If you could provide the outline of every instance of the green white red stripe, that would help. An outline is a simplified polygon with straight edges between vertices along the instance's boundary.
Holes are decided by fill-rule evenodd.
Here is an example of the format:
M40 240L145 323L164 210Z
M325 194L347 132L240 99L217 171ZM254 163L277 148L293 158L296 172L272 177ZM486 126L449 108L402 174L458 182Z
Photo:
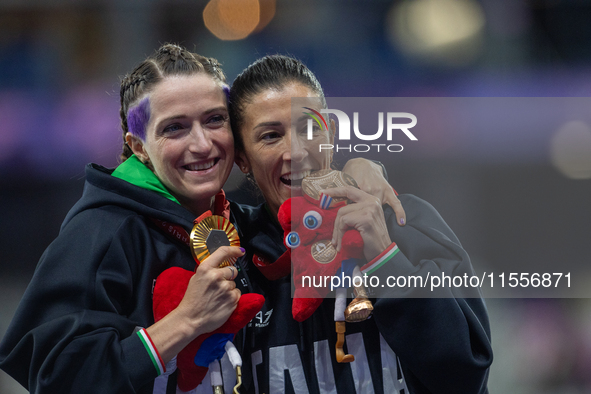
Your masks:
M399 248L397 247L396 243L392 243L390 246L379 255L371 261L365 265L361 267L361 272L364 274L371 274L381 267L391 259L399 252Z
M165 365L152 341L150 337L145 329L141 329L137 333L146 349L156 369L159 376L163 374L166 370Z

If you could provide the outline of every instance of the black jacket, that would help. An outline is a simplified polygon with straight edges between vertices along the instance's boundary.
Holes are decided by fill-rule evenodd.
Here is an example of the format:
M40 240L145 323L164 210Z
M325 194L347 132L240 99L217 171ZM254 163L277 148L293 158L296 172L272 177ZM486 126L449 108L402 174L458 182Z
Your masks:
M247 393L418 393L487 393L488 369L492 361L489 324L486 308L477 290L471 293L476 298L460 298L448 289L440 290L436 298L412 298L422 294L423 289L409 290L387 289L374 301L374 317L360 323L347 323L346 346L356 360L350 364L338 364L335 359L334 299L327 298L310 318L302 323L295 321L291 314L291 275L275 280L268 280L252 263L253 254L275 261L285 250L282 229L263 206L253 207L232 204L231 209L247 255L240 261L242 274L246 276L239 284L243 291L253 291L263 294L267 300L262 310L247 327L238 342L245 365L243 374ZM413 195L399 195L407 215L407 226L399 227L391 207L385 205L384 210L391 238L401 250L391 260L379 269L382 279L390 275L438 275L443 270L449 275L461 275L472 272L470 260L454 234L431 205Z
M171 266L179 266L193 271L195 263L186 245L172 240L151 222L151 218L179 224L189 231L193 225L194 216L184 208L162 196L111 176L111 170L95 165L88 165L86 169L87 178L83 195L68 214L57 237L44 253L7 332L0 345L0 367L33 393L151 393L157 372L138 336L133 334L137 327L147 327L153 324L152 290L155 279L162 271Z
M163 270L172 266L193 270L195 265L186 245L173 239L152 223L151 218L178 224L190 232L195 217L179 205L156 193L137 187L110 175L111 170L89 164L83 196L68 214L56 239L45 251L11 324L0 345L0 367L33 393L175 393L176 382L173 364L167 365L167 373L158 377L151 359L134 330L153 324L151 297L154 281ZM237 282L243 291L256 291L265 295L267 303L236 342L243 355L245 392L271 393L271 388L280 392L338 392L390 392L397 388L414 393L485 393L488 368L492 359L486 310L481 299L380 299L375 302L375 317L365 322L347 325L347 350L357 357L352 365L337 364L334 360L333 300L327 299L311 318L300 325L291 316L291 277L268 281L251 263L253 252L273 260L283 253L283 232L262 207L250 207L232 204L232 220L236 223L247 254L237 262L241 270ZM452 232L429 205L414 197L402 196L409 224L403 229L392 223L392 211L386 210L391 235L402 251L382 269L431 269L429 262L470 268L469 260ZM234 385L234 375L226 358L221 363L227 390ZM199 390L211 391L207 376Z

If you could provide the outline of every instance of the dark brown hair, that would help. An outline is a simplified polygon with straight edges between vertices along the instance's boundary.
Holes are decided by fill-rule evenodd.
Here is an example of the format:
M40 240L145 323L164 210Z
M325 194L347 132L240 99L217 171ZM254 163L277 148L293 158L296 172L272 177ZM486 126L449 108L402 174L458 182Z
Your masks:
M266 89L275 89L280 90L287 84L295 82L300 83L308 87L320 97L322 103L326 108L326 103L323 90L315 75L299 60L287 56L279 55L264 56L250 65L239 74L233 83L230 92L230 120L236 148L243 149L242 140L240 134L240 129L243 125L245 107L255 95Z

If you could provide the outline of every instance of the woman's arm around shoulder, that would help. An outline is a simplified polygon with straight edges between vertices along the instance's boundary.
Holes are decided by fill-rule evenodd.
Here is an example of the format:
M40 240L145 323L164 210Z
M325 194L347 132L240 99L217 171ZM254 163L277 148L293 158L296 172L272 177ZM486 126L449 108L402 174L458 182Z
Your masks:
M463 291L440 285L431 292L432 278L446 275L450 277L473 273L473 268L468 255L453 232L434 208L427 202L411 195L399 195L407 214L407 225L403 227L397 226L395 216L389 207L385 207L386 222L396 250L391 258L373 273L382 279L404 277L408 286L404 289L388 288L375 303L375 319L381 334L399 357L408 383L418 392L439 392L486 393L489 368L492 362L491 335L486 307L478 289ZM421 286L420 280L427 281Z

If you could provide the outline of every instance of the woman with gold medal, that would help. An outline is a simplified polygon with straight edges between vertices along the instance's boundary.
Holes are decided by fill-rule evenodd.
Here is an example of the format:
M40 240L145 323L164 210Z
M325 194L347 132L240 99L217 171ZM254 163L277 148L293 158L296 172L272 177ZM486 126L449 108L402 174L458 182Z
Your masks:
M229 220L229 205L221 190L234 164L234 149L228 114L226 81L217 61L187 51L177 45L164 45L123 79L121 85L121 121L125 143L122 163L114 171L92 163L86 167L86 182L83 195L68 214L57 238L45 251L0 347L0 367L33 393L147 393L176 391L176 384L167 380L174 368L174 357L196 338L221 326L234 311L241 295L235 284L237 269L233 266L219 267L224 260L234 260L245 252L238 246L223 246L200 264L191 278L181 301L173 311L155 324L151 302L154 284L159 274L171 267L179 267L192 272L196 265L187 242L195 218L208 211Z
M120 113L124 140L123 163L113 170L91 163L86 168L86 182L82 196L65 218L59 235L44 253L9 328L0 345L0 367L30 391L37 393L176 393L175 356L195 340L224 326L239 303L241 292L235 284L239 269L232 265L219 267L225 261L233 261L244 255L244 249L227 242L201 262L190 279L180 302L167 314L155 322L151 300L157 277L171 268L195 271L194 251L190 235L196 218L209 214L219 216L226 222L231 219L230 206L222 189L234 163L234 141L230 126L225 77L217 61L187 51L179 46L166 44L151 55L122 80ZM211 390L211 383L207 377L198 390ZM236 379L232 370L228 387L233 388Z

